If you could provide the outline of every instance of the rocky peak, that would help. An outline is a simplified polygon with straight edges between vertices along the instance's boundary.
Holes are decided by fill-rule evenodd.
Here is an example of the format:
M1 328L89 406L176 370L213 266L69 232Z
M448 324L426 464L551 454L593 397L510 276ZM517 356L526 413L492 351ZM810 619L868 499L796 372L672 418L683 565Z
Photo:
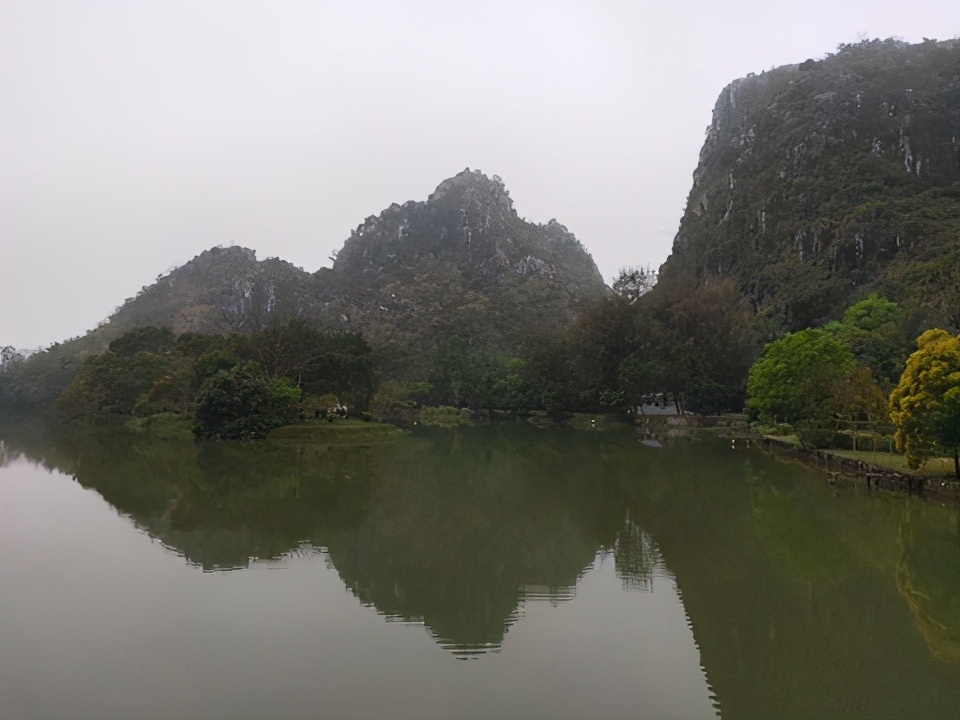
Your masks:
M502 282L509 274L550 276L572 272L590 275L588 283L597 292L604 283L588 253L565 227L554 220L545 225L533 225L518 217L507 189L499 176L488 177L478 170L468 169L441 183L425 202L394 203L378 216L370 216L354 230L337 257L332 273L338 277L362 275L366 285L376 288L411 266L445 265L455 267L473 282Z
M370 216L354 230L337 256L332 270L324 276L324 317L344 328L363 330L377 346L380 337L389 337L391 343L428 348L455 336L502 349L517 345L532 328L560 327L572 318L580 304L608 292L593 260L576 238L555 219L542 226L520 219L502 179L468 169L442 182L426 201L391 205L377 216Z
M463 206L476 203L490 205L498 205L508 212L513 212L513 203L501 178L497 174L489 178L479 170L472 170L468 168L453 177L443 181L428 198L428 202L437 202L448 196L455 196Z
M111 318L112 323L126 328L147 325L169 325L177 332L214 332L244 327L251 322L266 322L272 317L301 316L309 306L312 289L311 275L278 257L258 261L254 250L237 246L207 249L183 265L159 276L153 285L143 288L136 298L130 298Z

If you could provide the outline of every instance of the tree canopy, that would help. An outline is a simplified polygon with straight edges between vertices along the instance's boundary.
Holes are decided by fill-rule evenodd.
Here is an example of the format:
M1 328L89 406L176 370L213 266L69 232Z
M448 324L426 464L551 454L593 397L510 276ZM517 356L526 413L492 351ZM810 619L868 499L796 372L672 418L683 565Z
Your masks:
M317 330L296 319L285 323L274 323L261 330L223 336L186 333L176 338L169 328L139 327L116 338L101 354L90 356L60 398L60 406L75 414L136 414L144 417L168 412L194 418L197 437L245 438L258 437L289 417L293 405L305 394L317 397L331 395L353 407L366 408L374 388L372 353L365 341L357 334Z
M896 428L895 438L899 448L903 450L911 467L917 468L929 457L951 453L954 458L956 475L960 477L960 383L960 339L941 329L924 332L917 340L917 349L908 359L899 383L889 397L890 414Z
M300 391L286 378L267 375L255 362L245 362L227 370L221 370L205 381L196 398L195 424L194 433L201 438L243 439L264 437L269 430L282 424L290 418L290 407L300 399Z
M747 384L748 396L747 407L764 420L794 423L805 421L821 421L837 414L849 414L870 405L867 401L875 388L868 372L855 358L852 351L825 330L807 329L784 337L766 345L750 371Z

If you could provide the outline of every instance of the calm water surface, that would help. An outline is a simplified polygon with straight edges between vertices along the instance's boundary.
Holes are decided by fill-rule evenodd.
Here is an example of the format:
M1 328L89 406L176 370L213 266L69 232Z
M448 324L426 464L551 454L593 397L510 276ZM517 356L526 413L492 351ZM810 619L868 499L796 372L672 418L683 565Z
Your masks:
M956 719L960 713L960 546L957 511L932 503L854 488L835 490L817 472L721 442L682 440L657 448L643 445L634 432L547 431L516 427L421 432L388 444L349 447L193 444L112 431L54 428L30 421L3 421L0 430L7 454L0 468L0 718L539 718L879 718Z

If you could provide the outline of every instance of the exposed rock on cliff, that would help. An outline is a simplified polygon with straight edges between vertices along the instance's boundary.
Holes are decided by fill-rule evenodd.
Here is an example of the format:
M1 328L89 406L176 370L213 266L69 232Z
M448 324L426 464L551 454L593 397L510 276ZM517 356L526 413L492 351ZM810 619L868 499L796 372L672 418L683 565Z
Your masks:
M572 318L579 304L608 292L590 255L565 227L553 220L545 225L535 225L519 218L502 180L469 169L442 183L426 201L393 205L378 216L368 218L354 230L337 257L322 293L326 300L325 317L334 317L344 326L365 330L375 345L426 348L455 336L475 345L503 350L523 339L526 329L563 326Z
M852 296L874 287L902 303L916 305L944 323L960 310L960 184L960 40L909 45L893 40L876 40L845 46L821 61L810 60L734 81L719 95L672 254L661 271L661 283L699 284L709 277L733 277L756 309L787 328L796 329L834 317Z
M111 319L111 323L125 330L143 325L169 325L178 334L185 332L219 332L236 329L257 328L274 316L299 317L307 314L312 307L314 284L311 274L276 257L257 262L255 251L236 246L207 250L184 265L158 278L154 284L143 289L136 298L129 298Z

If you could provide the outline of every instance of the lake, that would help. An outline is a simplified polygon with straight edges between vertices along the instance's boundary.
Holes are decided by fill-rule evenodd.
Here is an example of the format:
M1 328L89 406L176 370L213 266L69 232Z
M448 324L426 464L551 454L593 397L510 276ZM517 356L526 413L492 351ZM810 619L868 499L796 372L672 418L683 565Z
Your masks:
M603 431L543 430L519 425L422 430L379 445L238 445L162 440L116 428L92 430L5 419L0 426L5 452L0 470L0 719L248 718L757 718L956 719L960 713L960 544L957 509L911 497L829 486L823 473L720 440L679 438L644 443L632 428Z

